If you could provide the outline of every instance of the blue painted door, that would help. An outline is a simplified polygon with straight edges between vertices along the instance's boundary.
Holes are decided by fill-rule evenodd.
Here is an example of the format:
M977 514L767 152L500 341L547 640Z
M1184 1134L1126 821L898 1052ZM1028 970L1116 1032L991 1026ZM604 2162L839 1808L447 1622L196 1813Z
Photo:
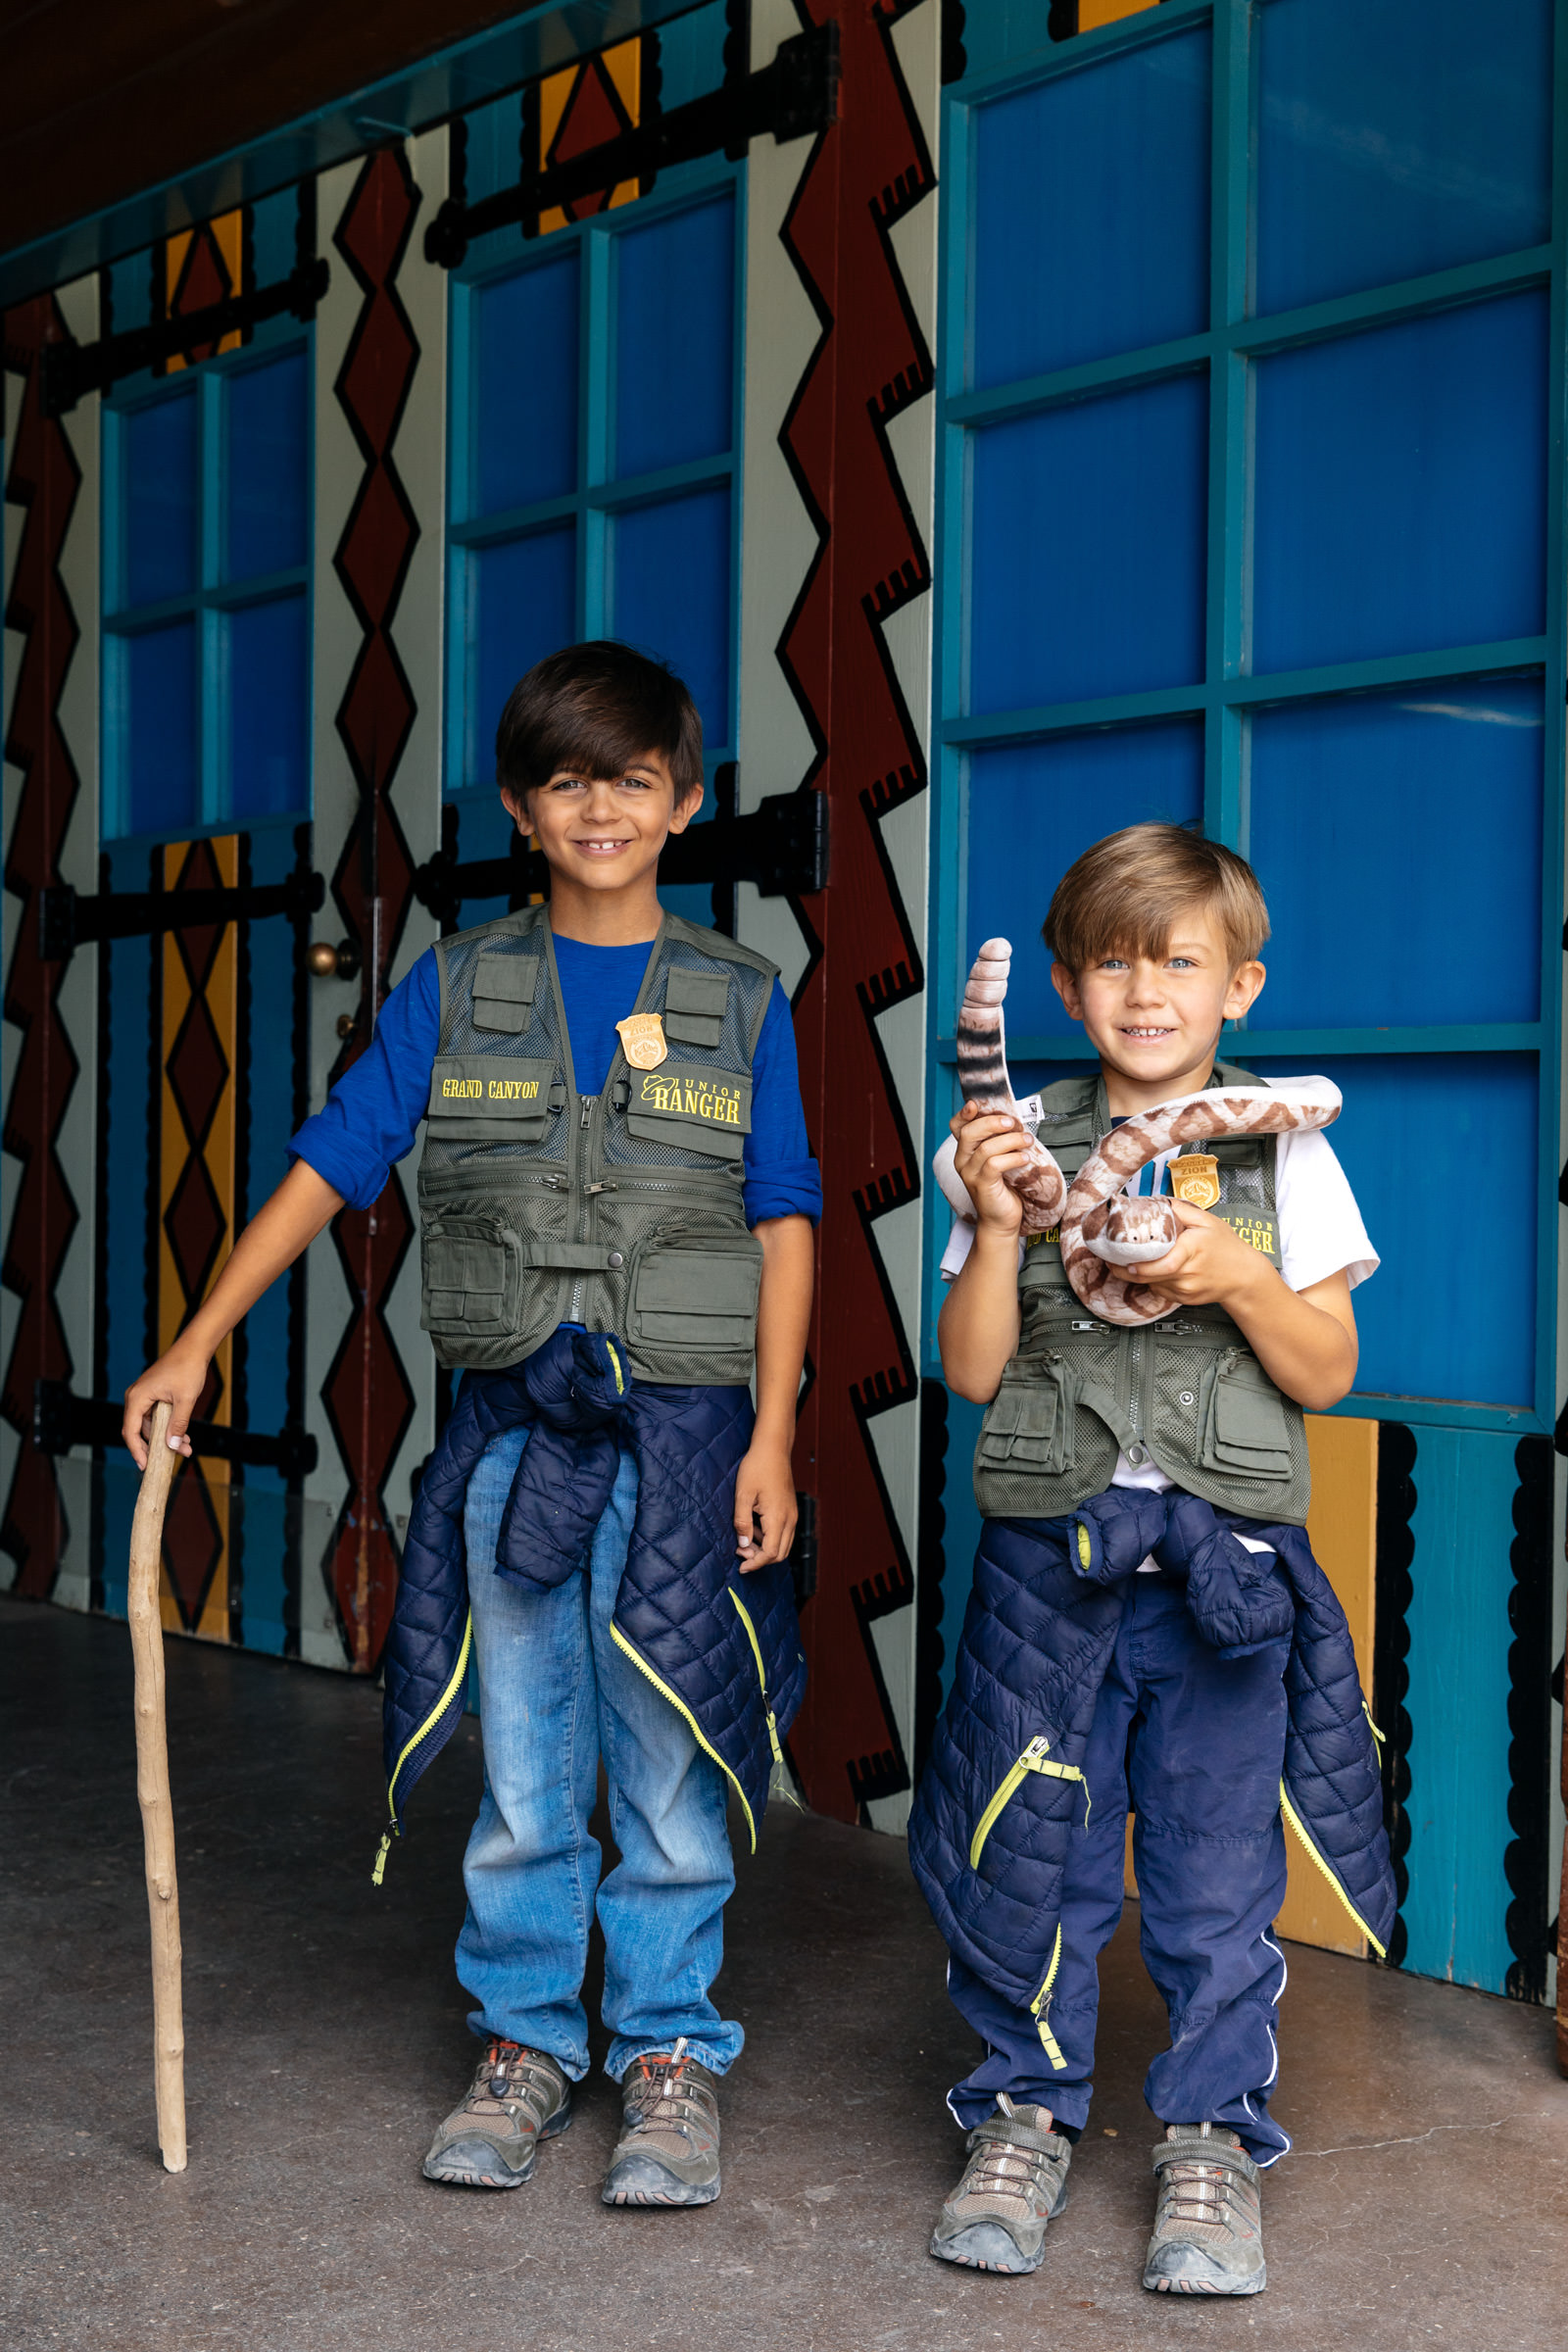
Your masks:
M634 184L593 201L585 219L546 218L519 257L514 231L480 238L453 288L446 835L465 860L504 855L511 825L496 797L494 748L497 720L511 689L543 655L580 638L617 637L668 662L689 684L704 721L707 799L699 822L712 813L715 780L734 754L737 704L739 473L744 229L742 171L717 159L669 170L641 197ZM711 4L660 33L662 104L667 109L717 79L726 25ZM583 103L584 75L566 73L542 86L543 130ZM640 92L633 42L606 57L620 105L634 111ZM470 136L469 187L510 176L514 161L488 162L482 122ZM709 891L693 886L664 893L676 912L710 921ZM465 924L506 910L501 901L464 905Z
M283 319L243 345L121 383L103 415L103 803L100 903L160 896L165 902L132 936L110 936L100 951L98 1012L99 1194L95 1223L96 1396L112 1399L177 1335L247 1218L286 1173L286 1140L306 1107L305 918L281 910L275 886L310 869L311 559L313 362L309 330ZM303 1270L270 1292L220 1352L198 1412L213 1433L173 1491L165 1544L164 1615L169 1627L285 1654L299 1648L299 1466L275 1441L304 1420ZM113 272L122 316L136 317L150 267L167 274L172 308L203 265L281 274L294 253L293 191L135 256ZM110 1446L94 1461L94 1601L122 1611L136 1474L126 1455ZM239 893L233 919L189 921L179 906L190 891Z

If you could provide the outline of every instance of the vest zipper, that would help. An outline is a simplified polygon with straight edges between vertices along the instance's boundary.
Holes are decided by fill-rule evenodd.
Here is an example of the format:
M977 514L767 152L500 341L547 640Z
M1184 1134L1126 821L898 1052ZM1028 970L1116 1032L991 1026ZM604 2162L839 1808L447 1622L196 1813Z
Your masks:
M1065 2071L1066 2061L1050 2028L1049 2017L1054 1981L1059 1967L1062 1949L1062 1928L1058 1922L1051 1960L1045 1980L1030 2006L1030 2013L1035 2020L1039 2036L1054 2071Z
M756 1851L757 1838L755 1817L737 1776L705 1736L691 1711L668 1685L649 1666L612 1620L610 1632L615 1644L684 1718L701 1747L717 1763L735 1788L747 1820L752 1851Z
M1282 1779L1280 1786L1281 1806L1286 1820L1294 1831L1315 1867L1327 1881L1354 1925L1370 1944L1380 1959L1387 1959L1386 1948L1354 1907L1336 1873L1319 1852L1292 1803Z
M1047 1759L1051 1743L1045 1736L1036 1736L1029 1743L1005 1774L981 1816L974 1833L969 1854L970 1868L977 1868L985 1843L996 1822L1020 1786L1026 1774L1032 1772L1065 1781L1076 1781L1084 1785L1086 1800L1085 1827L1088 1823L1090 1798L1082 1769Z
M581 1156L586 1153L586 1164L577 1164L579 1206L575 1221L577 1229L573 1238L582 1244L590 1241L593 1210L591 1188L586 1180L592 1172L592 1143L583 1144L582 1137L590 1135L601 1099L597 1096L580 1097L580 1114L573 1142L573 1157L581 1162ZM586 1277L578 1273L573 1282L565 1321L576 1323L582 1320Z

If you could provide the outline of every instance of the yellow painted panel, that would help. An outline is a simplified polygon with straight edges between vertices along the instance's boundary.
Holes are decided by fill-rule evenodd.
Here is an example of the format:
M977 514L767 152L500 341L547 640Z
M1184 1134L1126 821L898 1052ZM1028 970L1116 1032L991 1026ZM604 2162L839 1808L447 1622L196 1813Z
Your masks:
M544 78L539 87L540 153L539 164L542 169L559 129L577 77L579 67L571 67Z
M1378 1423L1307 1415L1306 1430L1312 1472L1312 1501L1306 1529L1315 1554L1346 1611L1363 1692L1370 1691L1375 1609L1375 1548ZM1294 1833L1287 1831L1290 1876L1286 1902L1276 1924L1281 1936L1362 1957L1367 1948L1327 1881L1307 1856Z
M1347 1612L1363 1691L1370 1691L1375 1612L1375 1549L1378 1425L1374 1422L1307 1415L1306 1430L1312 1474L1312 1503L1306 1527L1313 1551ZM1362 1957L1366 1948L1332 1890L1292 1833L1287 1831L1290 1878L1286 1901L1276 1931L1285 1937ZM1136 1895L1129 1816L1125 1871L1126 1892Z
M1087 32L1145 11L1158 4L1158 0L1079 0L1078 28L1080 32Z
M603 51L601 62L624 108L629 121L634 124L640 122L640 73L642 58L642 42L640 35Z

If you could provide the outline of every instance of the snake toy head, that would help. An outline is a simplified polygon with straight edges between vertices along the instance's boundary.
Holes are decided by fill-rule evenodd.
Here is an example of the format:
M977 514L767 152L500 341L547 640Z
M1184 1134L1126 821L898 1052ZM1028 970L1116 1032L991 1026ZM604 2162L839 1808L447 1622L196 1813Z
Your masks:
M1182 1231L1170 1198L1118 1195L1102 1201L1082 1220L1082 1244L1098 1257L1112 1265L1144 1265L1166 1255Z

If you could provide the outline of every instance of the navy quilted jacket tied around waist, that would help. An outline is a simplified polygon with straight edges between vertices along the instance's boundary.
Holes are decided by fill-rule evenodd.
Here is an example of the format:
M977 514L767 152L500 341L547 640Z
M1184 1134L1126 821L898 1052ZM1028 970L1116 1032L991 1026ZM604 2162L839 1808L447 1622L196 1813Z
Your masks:
M1288 1728L1281 1800L1287 1819L1381 1958L1396 1917L1396 1895L1384 1825L1380 1766L1345 1614L1299 1528L1243 1520L1183 1493L1112 1489L1058 1520L986 1520L954 1682L911 1815L909 1841L914 1872L950 1949L986 1983L1037 2016L1049 2050L1049 1991L1070 1831L1094 1797L1081 1770L1097 1700L1114 1644L1127 1582L1146 1556L1188 1578L1187 1605L1199 1630L1224 1655L1242 1655L1288 1637ZM1238 1529L1273 1549L1253 1554L1237 1538ZM1223 1747L1228 1726L1216 1720L1213 1738Z
M613 1641L680 1712L740 1795L754 1842L781 1747L807 1680L788 1563L740 1574L732 1515L735 1474L750 1442L754 1413L747 1388L637 1384L615 1336L561 1331L519 1368L466 1374L440 1443L426 1465L410 1522L384 1673L384 1746L390 1817L375 1870L378 1879L412 1788L445 1743L463 1711L471 1640L464 1520L467 1480L492 1438L520 1424L530 1429L501 1522L495 1571L532 1592L552 1591L586 1566L596 1526L611 1496L623 1444L634 1453L640 1478L629 1552L612 1621Z

